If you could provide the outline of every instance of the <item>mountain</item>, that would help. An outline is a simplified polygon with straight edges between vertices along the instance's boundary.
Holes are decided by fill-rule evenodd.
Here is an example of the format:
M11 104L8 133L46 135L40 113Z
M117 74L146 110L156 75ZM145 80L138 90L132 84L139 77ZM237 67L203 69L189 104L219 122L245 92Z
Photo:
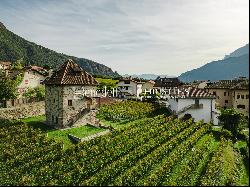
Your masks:
M10 31L0 22L0 61L9 61L14 62L22 58L25 64L32 65L36 65L41 66L48 65L53 68L57 68L61 64L70 58L78 64L85 70L90 73L94 75L108 76L113 77L117 77L120 75L116 72L113 72L112 69L102 64L83 58L79 58L60 53L54 51L26 40Z
M241 48L240 48L233 52L225 58L221 60L215 61L213 61L199 68L191 70L181 74L178 78L182 81L185 82L191 82L195 80L208 80L212 81L223 80L233 79L240 76L248 77L249 79L249 52L245 50L247 49L245 48L249 48L247 43L247 45ZM239 55L242 54L244 55Z
M130 77L135 78L139 78L149 80L154 80L159 76L163 78L165 77L169 78L176 77L174 76L163 75L149 74L141 74L137 75L135 74L131 75L125 74L121 76L126 77L132 76Z
M237 57L247 54L249 54L249 44L246 44L246 45L236 50L228 55L225 55L224 59L231 57Z

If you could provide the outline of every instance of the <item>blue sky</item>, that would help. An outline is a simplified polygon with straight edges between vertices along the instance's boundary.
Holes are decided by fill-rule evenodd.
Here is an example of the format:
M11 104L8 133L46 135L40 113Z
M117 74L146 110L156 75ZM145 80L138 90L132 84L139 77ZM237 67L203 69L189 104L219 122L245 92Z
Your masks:
M222 59L225 55L246 44L249 43L249 0L0 0L0 21L10 30L28 40L59 52L71 55L90 59L106 65L117 71L121 74L138 74L147 73L164 74L177 76L183 72L197 68L211 61Z

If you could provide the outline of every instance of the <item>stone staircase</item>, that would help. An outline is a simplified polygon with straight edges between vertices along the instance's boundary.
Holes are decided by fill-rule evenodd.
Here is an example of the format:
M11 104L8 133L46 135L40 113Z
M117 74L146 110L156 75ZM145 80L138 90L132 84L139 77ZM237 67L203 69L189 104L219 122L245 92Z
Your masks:
M100 128L111 129L109 128L111 127L107 126L98 119L96 118L96 114L98 110L94 109L93 109L88 112L88 113L84 115L76 121L72 127L78 127L84 125L88 125L86 124Z

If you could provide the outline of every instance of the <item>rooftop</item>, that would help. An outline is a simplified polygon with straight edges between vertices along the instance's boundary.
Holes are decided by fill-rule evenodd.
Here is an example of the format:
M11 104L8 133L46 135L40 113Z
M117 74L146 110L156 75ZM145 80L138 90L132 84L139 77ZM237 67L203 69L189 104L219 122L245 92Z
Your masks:
M177 78L165 78L167 77L163 78L157 77L157 80L156 78L154 87L177 87L182 85L182 82Z
M48 85L98 85L98 82L94 79L92 75L91 75L85 71L77 64L73 61L74 60L69 59L60 66L59 69L54 72L51 77L45 80L44 83Z
M248 88L248 81L250 80L246 79L240 78L239 79L229 80L222 80L212 83L204 88L216 88L227 89L240 88L238 89L244 88Z
M171 96L175 96L177 98L214 98L214 99L217 97L212 94L208 93L205 89L196 88L192 87L184 88L186 87L180 87L179 92L178 94L171 94Z

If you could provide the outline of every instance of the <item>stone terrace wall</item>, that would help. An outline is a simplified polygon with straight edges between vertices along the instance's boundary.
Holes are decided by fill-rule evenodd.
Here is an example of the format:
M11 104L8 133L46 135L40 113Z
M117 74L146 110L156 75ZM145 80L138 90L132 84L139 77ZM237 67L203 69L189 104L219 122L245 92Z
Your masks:
M43 115L45 114L45 105L44 101L42 101L40 102L30 103L22 106L10 108L1 108L0 111L0 118L9 119L16 119L30 117L34 116Z
M104 98L100 98L100 105L108 104L116 102L121 102L122 100L117 98L107 97L102 97ZM98 98L97 101L98 103Z

